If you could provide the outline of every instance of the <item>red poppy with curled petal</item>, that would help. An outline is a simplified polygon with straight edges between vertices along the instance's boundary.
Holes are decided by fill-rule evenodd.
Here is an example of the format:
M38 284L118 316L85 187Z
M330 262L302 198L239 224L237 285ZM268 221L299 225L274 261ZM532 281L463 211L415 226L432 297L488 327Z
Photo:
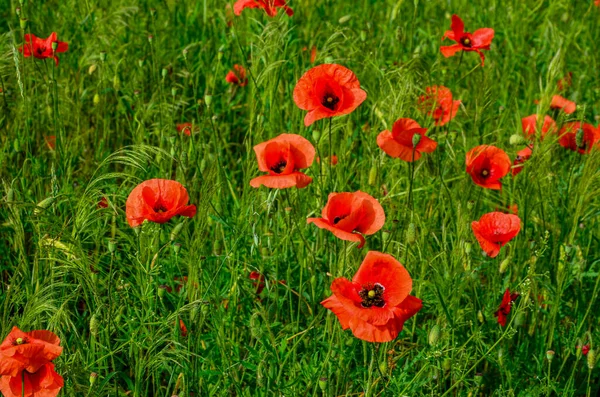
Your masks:
M522 118L522 127L523 131L527 136L531 137L535 137L537 133L538 129L538 118L537 114L535 114ZM549 116L545 115L543 123L541 130L541 135L542 139L549 133L556 131L556 124L554 120Z
M317 227L328 230L340 239L359 243L358 248L362 248L365 243L363 235L370 235L375 233L381 229L385 222L385 213L380 203L374 198L368 194L360 191L352 193L330 193L326 204L322 211L322 218L307 218L307 224L314 223Z
M294 134L282 134L277 137L257 145L254 148L258 163L259 171L268 172L268 175L260 176L251 180L250 185L255 188L257 188L263 185L269 188L276 188L280 189L294 187L303 188L312 182L312 178L299 171L312 165L315 155L315 148L309 141L301 136Z
M450 57L461 51L474 51L478 53L481 59L481 65L484 66L485 55L480 50L489 50L495 33L493 29L489 28L485 28L479 29L472 33L466 32L464 30L464 24L461 18L456 15L452 16L451 30L447 31L442 38L442 40L447 38L458 43L450 46L441 46L440 49L442 53L445 57Z
M53 58L57 67L59 63L59 59L56 55L56 53L62 53L68 51L68 43L59 41L57 39L57 33L53 32L48 38L44 39L37 37L32 34L25 34L24 36L25 44L18 49L22 52L24 57L29 57L34 56L35 58L42 59ZM57 46L55 50L52 49L52 43L56 43Z
M572 122L564 125L559 134L559 144L569 150L576 151L581 154L587 154L591 151L593 147L597 147L600 142L600 130L594 127L593 125L581 122Z
M54 364L48 362L42 366L32 374L26 370L16 376L11 376L5 375L0 378L0 390L4 397L56 397L59 393L64 384L64 380L54 369Z
M32 373L37 371L41 367L50 361L60 356L63 348L59 346L60 340L54 333L44 330L40 330L23 332L15 325L0 346L0 375L17 376L21 371L26 370Z
M473 232L483 251L490 257L495 257L499 254L500 248L507 244L511 240L518 235L521 226L521 222L518 216L510 214L505 214L501 212L491 212L485 214L477 221L473 221L471 224Z
M512 171L512 175L515 176L519 174L523 169L523 164L528 160L529 160L532 154L532 151L530 147L526 147L518 152L516 157L513 163Z
M267 14L271 17L277 16L278 8L283 8L288 16L293 16L293 11L287 4L285 0L238 0L234 5L234 12L238 17L245 8L260 8L264 9Z
M550 107L552 109L561 109L567 114L571 114L575 112L576 110L576 103L565 98L559 95L553 95Z
M332 311L337 317L343 329L350 329L355 337L370 342L386 342L394 340L402 330L405 321L416 314L422 307L422 301L414 296L409 295L412 288L412 280L408 272L403 265L390 255L374 251L369 251L351 282L345 278L338 278L333 281L331 288L333 295L321 302L324 307Z
M243 87L247 85L248 81L245 68L240 65L236 64L232 67L234 68L228 72L225 79L228 83L239 86Z
M350 70L340 65L334 64L324 64L312 68L301 77L296 86L293 93L294 102L301 109L309 111L304 120L305 126L309 126L314 122L321 119L349 114L357 108L367 97L367 93L360 88L360 84L355 74Z
M134 188L130 194L126 202L126 214L128 223L132 227L136 227L142 224L146 220L157 223L166 223L173 217L179 215L191 218L196 214L196 205L188 205L189 199L187 190L178 182L170 180L160 179L152 179L143 182Z
M387 154L392 157L399 158L405 161L410 162L421 158L422 153L432 153L436 148L438 143L425 136L427 129L423 128L415 121L409 118L401 118L396 121L393 126L392 131L385 130L378 135L377 140L378 146ZM413 146L413 140L415 135L420 135L417 146Z
M501 190L502 186L500 179L509 173L511 166L511 161L509 157L503 150L491 145L480 145L470 150L466 155L466 170L472 178L473 182L482 187L497 190Z
M453 119L457 114L461 101L459 100L453 100L452 92L446 86L434 86L426 88L426 95L420 96L419 101L419 108L425 113L433 118L436 126L443 126Z
M517 293L510 293L509 289L506 289L500 307L494 314L495 317L498 317L498 323L502 326L506 326L507 317L510 312L513 302L518 298L519 294Z

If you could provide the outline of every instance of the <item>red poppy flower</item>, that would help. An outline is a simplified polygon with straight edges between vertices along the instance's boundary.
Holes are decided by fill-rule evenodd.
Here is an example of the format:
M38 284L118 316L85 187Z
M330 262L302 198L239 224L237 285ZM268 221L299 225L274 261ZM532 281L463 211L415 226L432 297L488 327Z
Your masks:
M581 154L586 154L590 152L594 146L597 146L600 142L600 130L590 124L579 122L572 122L564 125L559 134L559 144L564 147L570 150L576 151Z
M278 8L283 8L288 16L293 16L293 11L287 4L285 0L238 0L234 5L234 12L238 17L245 8L260 8L264 9L267 14L271 17L277 16Z
M108 201L106 197L102 197L100 201L98 202L97 207L100 209L108 208L109 204L108 205Z
M160 179L152 179L143 182L134 188L130 194L126 202L126 214L128 222L131 227L136 227L142 224L146 220L157 223L166 223L173 217L177 215L185 216L190 218L194 216L196 212L196 205L188 205L189 199L187 190L178 182L170 180Z
M29 57L33 56L39 59L53 58L57 66L59 62L59 59L56 55L56 53L62 53L68 51L68 43L59 41L57 39L57 33L53 32L49 37L45 39L39 38L32 34L25 34L24 36L25 44L19 48L19 51L23 53L24 57ZM52 48L52 43L57 43L55 51Z
M423 152L430 153L436 149L438 143L424 135L428 130L422 127L415 121L409 118L401 118L396 121L393 126L392 131L385 130L378 135L377 140L378 146L387 154L392 157L399 158L405 161L410 162L420 159ZM413 146L413 140L415 135L420 136L417 146Z
M523 165L526 161L530 159L532 152L531 148L527 147L518 152L516 157L513 163L512 171L512 175L515 176L519 174L523 169Z
M522 127L523 131L527 136L531 137L535 137L538 130L537 126L538 118L537 114L535 114L522 118ZM554 120L549 116L545 115L541 131L542 140L546 135L547 133L556 131L556 124Z
M600 7L600 0L596 0L595 3L596 6Z
M557 83L557 88L561 91L565 90L572 85L572 72L568 72L565 76L564 78L560 79Z
M514 301L518 298L519 294L517 293L510 293L509 289L506 289L500 307L494 314L495 317L498 317L498 323L502 326L506 326L506 322L508 314L510 313L511 307Z
M179 133L183 132L185 135L190 136L191 136L192 130L196 130L193 125L192 123L187 122L185 123L180 123L176 125L176 128Z
M551 102L550 107L552 109L558 109L558 110L562 109L566 114L571 114L575 112L576 110L576 103L569 100L559 95L554 95Z
M322 218L307 218L307 224L314 223L317 227L328 230L340 239L359 243L358 248L362 248L365 243L364 235L372 235L381 229L385 222L385 213L380 203L374 198L368 194L360 191L352 193L329 193L328 201L322 212Z
M482 187L496 190L500 190L502 186L500 179L509 173L511 166L511 161L509 157L503 150L491 145L480 145L470 150L466 155L466 170L472 178L473 182Z
M64 384L64 380L54 369L54 364L50 363L46 363L33 373L31 373L26 370L16 376L11 376L5 375L0 378L0 390L4 397L56 397L59 393ZM23 382L25 387L23 392Z
M22 370L26 370L31 373L35 372L41 367L50 361L58 357L62 351L62 347L59 346L60 340L54 333L44 330L40 330L23 332L15 325L0 346L0 375L17 376Z
M589 353L590 349L590 345L588 342L588 344L581 346L581 351L583 355L587 355ZM598 0L599 5L600 4L600 0Z
M453 96L451 92L447 87L441 86L426 87L426 95L420 96L419 101L419 106L421 110L434 119L436 126L443 126L453 119L457 114L461 101L459 100L453 100Z
M412 280L408 272L403 265L390 255L374 251L369 251L351 282L345 278L338 278L333 281L331 287L333 295L321 302L324 307L332 311L337 317L343 329L350 329L355 337L370 342L386 342L394 340L401 331L405 322L422 308L422 301L414 296L409 295L412 288Z
M239 86L243 87L247 85L248 81L245 68L240 65L236 64L232 67L234 68L228 72L225 79L228 83Z
M179 319L179 325L180 333L182 337L187 337L188 334L188 330L183 320L181 319Z
M440 49L442 53L445 57L450 57L461 51L474 51L478 53L481 59L481 65L484 66L485 55L480 50L489 50L495 33L493 29L489 28L485 28L479 29L472 33L466 32L464 30L464 24L461 18L456 15L452 16L451 30L447 31L442 38L442 40L447 38L458 43L450 46L441 46Z
M264 281L264 276L263 276L259 273L255 271L252 271L249 276L250 279L253 280L252 284L253 284L255 291L256 289L256 294L259 295L264 289L266 285Z
M490 257L495 257L499 254L500 248L507 244L511 240L518 235L521 226L521 222L518 216L510 214L505 214L501 212L491 212L485 214L477 221L473 221L471 224L473 232L483 251Z
M332 165L337 165L338 163L338 159L337 155L332 155L330 161L326 161L330 159L329 158L325 158L326 162L328 162ZM317 157L316 161L320 164L320 157Z
M315 149L311 143L306 139L296 134L282 134L277 137L257 145L254 148L258 163L259 171L268 172L268 175L260 176L251 180L250 186L257 188L263 185L269 188L289 188L295 186L302 189L312 182L312 178L299 171L312 165L315 154Z
M56 147L56 136L52 135L54 136L46 136L45 139L46 145L47 145L49 149L54 151Z
M366 92L360 88L360 83L352 71L340 65L334 64L324 64L312 68L301 77L296 86L293 93L294 102L301 109L309 111L304 120L305 126L309 126L314 122L320 119L349 114L357 108L367 97Z

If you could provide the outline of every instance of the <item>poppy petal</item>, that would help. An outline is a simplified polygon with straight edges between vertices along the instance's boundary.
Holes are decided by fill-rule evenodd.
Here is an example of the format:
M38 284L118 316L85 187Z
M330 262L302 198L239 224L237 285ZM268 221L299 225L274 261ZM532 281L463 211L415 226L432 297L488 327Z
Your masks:
M307 221L308 224L313 223L318 227L329 231L333 233L337 237L345 241L358 242L357 248L362 248L365 243L365 239L361 234L349 232L339 229L332 225L326 220L321 218L308 218Z
M258 188L262 185L269 188L274 188L281 189L294 187L303 188L312 182L312 178L300 172L296 172L286 175L265 175L254 178L250 181L250 185L255 188Z
M480 48L485 47L489 47L492 42L495 33L493 29L489 28L483 28L475 30L472 35L473 43L473 47L477 47Z
M447 46L441 46L440 49L441 53L447 58L453 56L458 52L462 50L464 48L459 44L453 44L455 45Z

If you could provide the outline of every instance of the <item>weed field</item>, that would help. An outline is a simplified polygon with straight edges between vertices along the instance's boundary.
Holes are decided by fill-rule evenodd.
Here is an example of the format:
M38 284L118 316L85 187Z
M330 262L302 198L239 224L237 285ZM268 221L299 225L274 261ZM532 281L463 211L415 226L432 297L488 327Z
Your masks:
M1 0L0 18L0 392L4 397L109 396L149 397L228 396L600 396L600 111L600 0Z

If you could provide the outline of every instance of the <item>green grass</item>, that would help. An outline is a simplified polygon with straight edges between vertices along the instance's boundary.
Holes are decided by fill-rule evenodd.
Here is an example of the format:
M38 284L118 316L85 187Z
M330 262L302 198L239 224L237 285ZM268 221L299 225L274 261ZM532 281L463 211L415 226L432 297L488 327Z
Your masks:
M595 396L600 386L600 376L575 347L588 342L597 352L600 342L600 152L580 155L560 147L555 136L536 144L535 154L518 177L505 177L502 193L476 187L465 171L465 153L478 144L495 144L513 157L522 146L510 146L509 137L520 132L520 117L546 113L558 80L571 70L574 82L565 95L579 104L577 112L556 121L585 120L597 126L600 115L600 10L589 1L550 0L522 1L289 0L296 15L269 18L260 10L245 10L240 17L227 16L225 0L71 0L25 1L20 12L29 24L21 31L13 0L0 3L0 108L0 339L16 324L24 330L49 329L60 336L65 349L55 368L65 379L64 396L210 396L233 395L502 396ZM352 277L368 250L389 252L406 266L414 281L413 292L425 305L392 343L368 344L343 331L334 315L321 306L334 277ZM369 97L353 114L333 119L331 138L326 119L306 128L291 95L298 78L310 68L310 47L318 47L316 64L336 62L353 70ZM252 146L284 132L299 134L311 140L323 158L332 150L340 159L332 171L315 163L308 171L315 181L303 190L252 189L248 181L259 174ZM307 217L320 213L329 193L360 190L379 198L388 216L385 226L360 250L305 222ZM136 184L150 178L176 179L186 187L199 211L195 217L130 229L125 218L125 199ZM410 167L377 148L376 135L402 116L416 119L440 145L414 165L413 206L408 204ZM483 214L516 203L522 222L522 232L493 259L483 256L469 226ZM444 59L438 48L454 12L462 17L468 31L490 26L497 32L483 70L475 53ZM429 85L446 85L463 104L455 120L439 128L417 109L417 99ZM28 31L45 38L53 31L70 46L55 69L52 62L23 58L17 49ZM521 294L503 329L494 316L506 287ZM249 86L232 89L223 79L234 63L244 65L250 72ZM267 286L258 299L249 272L264 273ZM175 123L194 122L199 131L191 137L176 134ZM57 136L56 150L48 150L44 137ZM178 319L185 321L189 336L179 334ZM96 208L102 196L108 198L109 208ZM417 238L407 240L406 231L414 226ZM92 388L88 379L93 371L99 376ZM189 277L179 292L177 277ZM545 357L548 349L557 352L550 363ZM179 222L185 223L177 235L170 234Z

